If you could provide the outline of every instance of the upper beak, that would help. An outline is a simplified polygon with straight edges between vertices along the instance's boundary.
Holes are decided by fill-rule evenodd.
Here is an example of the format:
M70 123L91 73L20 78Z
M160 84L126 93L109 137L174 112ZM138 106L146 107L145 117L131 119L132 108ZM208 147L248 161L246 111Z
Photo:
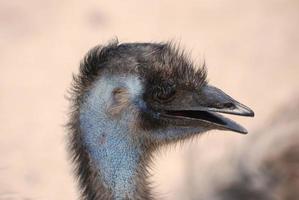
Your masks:
M253 117L254 116L254 112L248 107L240 103L219 89L213 86L206 86L202 89L201 93L203 94L199 95L204 97L201 103L200 101L201 105L195 106L194 109L198 110L215 112L231 114L236 115Z
M253 117L254 113L251 109L235 100L231 97L219 89L212 86L207 85L202 88L200 92L196 93L190 93L185 96L185 101L183 100L179 105L173 106L169 106L164 109L166 116L171 117L180 118L186 121L192 121L192 124L197 121L204 122L207 126L211 128L225 130L229 130L245 134L248 133L246 129L234 121L223 116L217 113L223 113L236 115Z

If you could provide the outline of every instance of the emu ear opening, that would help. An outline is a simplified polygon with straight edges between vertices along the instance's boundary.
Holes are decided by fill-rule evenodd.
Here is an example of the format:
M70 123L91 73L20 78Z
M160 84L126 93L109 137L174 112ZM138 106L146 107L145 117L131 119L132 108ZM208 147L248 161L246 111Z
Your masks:
M112 92L110 101L108 106L107 113L112 116L116 116L120 114L121 114L122 110L128 106L129 104L129 93L127 89L128 88L121 87L117 87L119 88L115 88Z

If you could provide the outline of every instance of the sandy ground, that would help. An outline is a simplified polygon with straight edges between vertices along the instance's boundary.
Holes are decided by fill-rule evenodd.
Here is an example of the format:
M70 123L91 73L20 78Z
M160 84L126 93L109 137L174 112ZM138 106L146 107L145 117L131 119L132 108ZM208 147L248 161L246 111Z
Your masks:
M117 36L121 42L142 41L163 41L172 39L179 42L192 52L192 57L198 62L205 58L208 67L210 83L218 86L235 98L254 109L257 116L253 119L237 119L253 133L269 119L278 106L291 99L298 92L299 56L299 2L295 0L272 0L258 1L219 0L181 1L167 0L163 1L129 0L125 1L91 0L86 1L44 0L10 1L0 0L0 160L0 199L44 199L51 200L76 199L77 195L75 184L65 150L65 140L66 132L63 127L67 118L68 103L64 97L71 80L71 74L77 71L79 62L89 48ZM215 131L193 142L188 142L175 148L169 148L159 153L153 168L155 192L165 199L188 199L186 179L184 171L188 169L200 174L203 163L209 160L221 158L226 148L231 148L248 137L226 132ZM186 161L191 152L196 153L198 159L191 168ZM197 186L199 191L202 186Z

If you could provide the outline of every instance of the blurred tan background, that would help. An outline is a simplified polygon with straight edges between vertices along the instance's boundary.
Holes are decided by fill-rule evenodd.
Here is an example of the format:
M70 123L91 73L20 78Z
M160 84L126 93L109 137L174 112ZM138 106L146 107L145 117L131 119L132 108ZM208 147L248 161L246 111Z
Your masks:
M292 103L293 95L298 93L299 79L299 0L256 0L248 1L230 0L166 1L130 0L118 1L98 0L78 1L54 0L50 1L42 0L10 1L0 0L0 199L43 199L47 200L76 199L77 195L75 181L72 176L71 165L67 160L65 146L66 132L63 127L67 119L68 103L64 97L71 81L71 74L77 72L79 62L88 49L97 44L104 43L117 36L121 42L143 42L173 40L180 42L186 49L192 51L192 58L199 62L205 57L209 72L208 76L211 83L219 87L238 100L252 108L257 116L252 119L234 118L248 128L250 135L266 124L278 107L287 102ZM190 186L187 180L190 169L198 177L212 160L223 159L226 151L240 144L250 137L229 132L214 131L192 142L187 142L181 146L167 148L159 153L153 168L155 192L164 199L189 199ZM205 189L204 181L193 187L200 192ZM192 164L187 160L192 151Z

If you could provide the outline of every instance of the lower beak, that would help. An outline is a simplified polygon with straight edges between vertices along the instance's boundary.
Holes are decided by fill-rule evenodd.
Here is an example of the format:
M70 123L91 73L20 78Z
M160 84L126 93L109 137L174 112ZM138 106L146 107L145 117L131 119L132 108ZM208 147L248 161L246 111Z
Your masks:
M188 105L177 106L172 109L166 109L162 115L169 118L174 118L183 120L185 125L189 123L193 125L200 124L200 125L204 124L210 128L213 129L228 130L244 134L248 131L243 127L237 123L232 120L225 117L218 113L222 113L242 116L253 117L254 113L251 109L244 105L238 102L217 88L212 86L205 86L197 97L192 100L194 101ZM193 102L197 101L197 103Z

